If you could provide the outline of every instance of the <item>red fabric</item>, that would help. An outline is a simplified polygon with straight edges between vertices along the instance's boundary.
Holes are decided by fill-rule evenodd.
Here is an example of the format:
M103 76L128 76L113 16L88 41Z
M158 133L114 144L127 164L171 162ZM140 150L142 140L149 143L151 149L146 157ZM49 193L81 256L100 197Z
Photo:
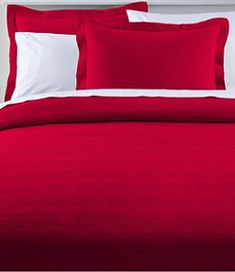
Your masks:
M227 38L229 25L227 19L213 19L205 22L189 25L169 25L155 23L145 24L138 23L128 24L122 23L118 25L125 29L116 29L87 24L78 33L77 37L80 53L78 68L77 85L77 89L102 88L138 88L173 89L225 89L224 74L224 49Z
M223 99L174 99L152 98L93 98L46 99L7 107L0 111L1 130L0 135L1 148L0 157L1 168L0 177L0 270L235 270L234 252L235 248L235 169L234 165L235 143L235 101Z
M9 100L14 93L17 69L16 65L17 61L17 47L15 39L15 32L40 32L64 34L75 34L81 22L88 21L99 21L103 22L109 19L114 19L119 16L123 16L123 19L127 18L126 11L128 9L147 11L148 7L146 2L137 2L117 8L102 10L61 10L41 11L35 10L20 6L14 5L9 5L7 9L7 15L8 31L10 42L10 71L5 98L5 100Z
M8 106L0 111L0 130L18 127L46 124L63 123L105 122L128 121L179 122L200 122L205 123L209 122L218 123L235 123L235 99L199 98L165 98L141 97L137 98L119 97L83 97L71 98L51 98L39 100Z

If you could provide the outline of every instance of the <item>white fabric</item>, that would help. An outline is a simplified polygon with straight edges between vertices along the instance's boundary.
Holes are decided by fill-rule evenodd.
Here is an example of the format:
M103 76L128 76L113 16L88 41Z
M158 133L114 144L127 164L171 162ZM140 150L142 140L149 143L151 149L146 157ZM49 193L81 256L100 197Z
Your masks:
M17 46L17 68L16 87L12 98L15 99L23 96L27 96L37 94L47 93L52 90L57 91L61 91L76 88L76 75L79 52L76 40L76 35L69 35L23 32L17 32L15 35Z
M75 97L89 97L93 96L106 97L155 97L178 98L204 98L209 97L235 99L235 89L231 90L220 91L196 90L158 90L150 89L152 90L138 89L91 89L89 90L81 90L77 91L73 90L69 91L61 91L57 92L53 91L53 90L47 93L32 95L27 96L14 99L14 98L9 101L0 104L0 109L1 109L9 105L12 105L29 101L37 100L47 98L52 98Z
M170 14L152 13L142 12L129 10L127 11L128 17L130 22L149 22L170 23L175 24L192 23L196 23L201 21L210 19L215 18L228 18L230 27L227 43L225 49L225 80L227 89L231 88L235 88L235 12L221 12L211 13L189 14Z

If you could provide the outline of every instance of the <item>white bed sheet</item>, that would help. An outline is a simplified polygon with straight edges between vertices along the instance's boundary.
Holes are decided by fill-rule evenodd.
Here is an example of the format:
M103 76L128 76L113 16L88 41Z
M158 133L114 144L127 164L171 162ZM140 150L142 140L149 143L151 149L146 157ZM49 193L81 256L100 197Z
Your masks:
M171 90L141 89L89 89L87 90L81 90L77 91L73 90L55 92L51 92L43 94L40 94L22 97L16 99L12 99L6 102L0 103L0 110L6 106L25 102L35 100L48 98L79 97L89 97L93 96L108 97L156 97L179 98L202 98L211 97L220 98L235 99L235 89L231 90L209 90L211 91L205 90Z

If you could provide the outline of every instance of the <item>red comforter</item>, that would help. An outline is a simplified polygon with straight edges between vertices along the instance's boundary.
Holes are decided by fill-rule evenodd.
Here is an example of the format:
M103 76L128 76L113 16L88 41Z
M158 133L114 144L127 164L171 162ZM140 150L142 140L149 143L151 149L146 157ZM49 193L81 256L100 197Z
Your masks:
M91 97L93 98L62 98L46 99L8 106L0 111L0 270L235 270L235 101L222 99L105 98Z

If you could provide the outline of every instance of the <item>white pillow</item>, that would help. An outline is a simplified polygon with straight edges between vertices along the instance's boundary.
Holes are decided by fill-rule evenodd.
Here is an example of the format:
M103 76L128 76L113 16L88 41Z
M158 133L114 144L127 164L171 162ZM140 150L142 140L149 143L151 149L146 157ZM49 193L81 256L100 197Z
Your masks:
M127 11L128 17L130 22L148 22L171 23L175 24L190 23L196 23L201 21L219 17L222 18L226 18L229 20L230 28L228 39L225 49L225 81L227 89L235 88L235 12L221 12L211 13L189 14L168 14L152 13L142 12L129 10Z
M15 35L17 46L17 68L16 87L12 98L15 99L24 96L46 93L51 92L76 89L76 75L79 52L76 40L76 35L65 35L41 33L17 32Z

